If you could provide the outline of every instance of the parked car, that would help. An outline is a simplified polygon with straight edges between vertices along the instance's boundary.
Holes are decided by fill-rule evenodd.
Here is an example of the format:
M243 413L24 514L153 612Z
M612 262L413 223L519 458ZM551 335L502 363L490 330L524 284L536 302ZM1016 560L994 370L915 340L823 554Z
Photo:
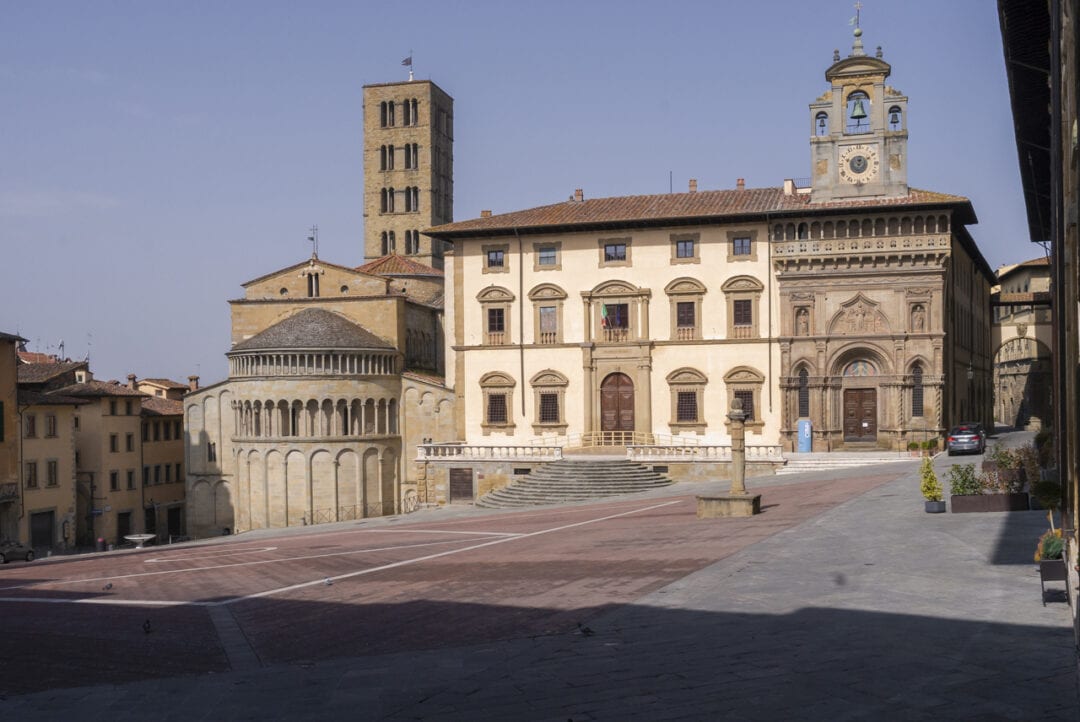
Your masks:
M981 454L985 452L987 435L983 426L976 422L962 422L950 430L946 440L948 455L965 452Z
M6 563L11 560L20 559L28 562L34 560L34 553L32 549L16 541L4 540L0 542L0 563Z

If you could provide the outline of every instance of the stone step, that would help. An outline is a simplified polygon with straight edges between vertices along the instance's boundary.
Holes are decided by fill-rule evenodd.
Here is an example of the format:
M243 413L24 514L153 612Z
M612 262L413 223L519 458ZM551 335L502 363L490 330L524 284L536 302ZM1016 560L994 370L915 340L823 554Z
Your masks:
M476 506L491 508L521 507L592 499L619 494L634 493L669 485L671 480L645 466L624 459L612 460L564 460L538 467L529 475L475 501Z

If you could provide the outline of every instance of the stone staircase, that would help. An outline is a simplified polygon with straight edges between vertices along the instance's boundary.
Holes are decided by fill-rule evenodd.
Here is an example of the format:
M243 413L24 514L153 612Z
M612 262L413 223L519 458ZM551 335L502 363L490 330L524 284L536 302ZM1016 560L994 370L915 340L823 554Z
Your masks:
M577 459L564 459L541 466L527 476L507 486L480 497L474 504L480 508L513 508L588 500L607 496L640 492L669 485L674 482L645 466L622 459L591 460Z
M921 462L920 458L911 456L908 452L884 451L868 451L864 452L795 453L785 453L786 464L775 472L777 476L781 475L853 468L877 464L903 462Z

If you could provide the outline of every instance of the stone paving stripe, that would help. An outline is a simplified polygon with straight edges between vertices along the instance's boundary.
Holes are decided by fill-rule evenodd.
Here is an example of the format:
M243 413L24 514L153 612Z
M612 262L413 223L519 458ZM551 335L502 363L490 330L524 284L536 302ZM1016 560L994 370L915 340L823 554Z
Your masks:
M261 661L233 616L232 611L221 605L215 605L208 608L209 616L213 624L232 670L240 672L255 669L262 667Z

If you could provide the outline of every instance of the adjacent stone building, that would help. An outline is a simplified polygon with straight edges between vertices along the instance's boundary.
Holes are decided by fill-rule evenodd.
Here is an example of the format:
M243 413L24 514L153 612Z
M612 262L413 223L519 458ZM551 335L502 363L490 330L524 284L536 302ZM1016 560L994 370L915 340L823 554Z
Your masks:
M1051 354L1052 342L1052 316L1050 306L1050 260L1045 256L998 269L998 285L991 296L994 313L994 357L995 421L1012 427L1037 431L1050 422L1053 407Z
M295 526L392 514L427 500L418 493L413 463L417 446L424 438L448 436L453 426L449 392L442 386L442 360L432 347L441 325L441 299L428 282L442 274L419 263L384 261L388 276L336 265L313 256L309 260L246 282L244 297L231 301L233 346L228 352L229 379L185 395L188 529L197 536L259 528Z
M22 515L20 485L20 435L17 392L18 345L26 340L14 334L0 332L0 538L19 538L18 525Z

